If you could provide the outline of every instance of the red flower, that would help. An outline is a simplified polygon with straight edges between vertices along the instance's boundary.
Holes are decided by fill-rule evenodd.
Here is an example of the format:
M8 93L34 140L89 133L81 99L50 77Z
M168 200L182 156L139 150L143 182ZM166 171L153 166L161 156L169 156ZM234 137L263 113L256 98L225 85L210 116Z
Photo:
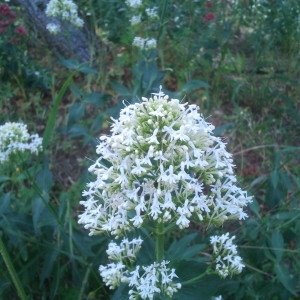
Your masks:
M214 4L210 1L207 1L205 4L207 8L211 8L213 5Z
M10 9L8 5L6 4L1 4L0 7L0 13L2 13L7 14L5 13L10 12Z
M215 15L212 13L208 13L204 15L204 20L209 21L214 20L215 19Z
M8 16L10 18L14 19L16 18L16 14L12 11L11 11L9 6L7 4L3 4L1 5L0 6L0 17L4 16Z
M26 29L22 26L19 26L15 28L14 32L17 34L22 35L26 35L27 33Z
M10 24L10 21L6 20L7 21L0 21L0 26L6 26Z

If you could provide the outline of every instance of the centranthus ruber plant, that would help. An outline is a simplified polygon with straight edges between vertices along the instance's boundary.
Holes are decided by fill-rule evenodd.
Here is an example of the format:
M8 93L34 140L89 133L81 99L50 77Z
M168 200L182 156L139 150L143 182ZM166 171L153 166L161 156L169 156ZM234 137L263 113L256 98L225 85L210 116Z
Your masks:
M99 270L105 284L112 289L122 286L130 299L154 299L155 297L176 298L183 286L201 278L205 274L217 274L224 278L241 272L244 266L230 237L228 233L210 238L211 253L205 263L206 271L192 278L182 278L178 275L175 262L167 247L171 243L180 238L180 230L185 235L192 222L194 229L199 224L210 230L229 220L242 220L247 216L243 209L251 200L247 193L237 186L231 154L226 151L224 142L220 138L213 135L214 126L206 122L199 112L199 106L182 103L176 99L170 99L160 88L160 92L153 94L153 98L144 98L138 103L128 105L121 110L119 119L113 121L111 128L111 135L101 137L96 151L99 157L89 169L96 179L88 184L83 194L87 199L81 202L85 209L78 219L92 235L106 233L116 239L109 243L107 251L109 261L108 265L101 265ZM195 255L200 257L200 250Z

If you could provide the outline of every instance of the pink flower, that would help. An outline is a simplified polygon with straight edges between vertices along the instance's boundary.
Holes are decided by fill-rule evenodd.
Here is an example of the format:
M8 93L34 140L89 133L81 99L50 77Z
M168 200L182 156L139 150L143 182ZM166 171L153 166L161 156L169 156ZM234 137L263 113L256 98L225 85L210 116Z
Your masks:
M209 21L214 20L215 19L215 15L212 13L208 13L204 15L204 20Z
M1 4L0 7L0 13L4 13L5 14L11 11L10 10L10 9L8 5L6 4Z
M17 34L22 35L26 35L27 33L26 29L22 26L19 26L15 28L14 32Z
M6 26L10 24L10 21L8 20L4 21L0 21L0 26Z
M0 17L4 16L8 16L10 18L14 19L16 18L16 14L12 11L11 11L9 6L6 4L1 4L0 7Z
M6 30L4 27L0 27L0 34L4 33Z

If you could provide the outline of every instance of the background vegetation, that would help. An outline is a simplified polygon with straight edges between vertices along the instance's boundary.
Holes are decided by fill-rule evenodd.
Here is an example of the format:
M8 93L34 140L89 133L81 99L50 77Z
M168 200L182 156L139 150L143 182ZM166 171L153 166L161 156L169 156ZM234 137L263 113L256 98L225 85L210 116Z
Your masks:
M0 166L0 218L1 252L3 257L6 249L28 299L109 299L113 293L104 286L98 273L98 267L105 259L106 240L104 236L90 237L77 222L82 190L89 179L87 168L95 157L97 138L108 130L110 116L117 117L124 101L133 102L158 90L161 83L165 92L180 99L198 104L206 117L216 126L215 134L224 137L234 157L241 185L255 197L249 208L249 218L244 222L231 223L226 229L236 235L246 267L241 275L228 279L209 278L190 290L186 299L205 299L222 294L224 299L298 299L300 294L300 100L299 80L300 70L300 4L298 0L283 1L269 0L219 1L144 1L140 10L142 22L132 26L129 19L136 13L122 1L78 0L80 14L90 28L108 45L110 51L93 55L90 62L80 64L75 57L64 57L45 47L43 40L23 18L17 7L10 6L17 16L6 32L0 32L0 124L10 121L24 121L32 132L38 132L44 139L44 153L36 157L13 161L7 166ZM0 299L19 299L10 272L0 258ZM157 49L146 52L131 45L135 36L157 39ZM196 243L208 243L202 228L193 228L200 236L172 248L189 247ZM145 7L158 7L158 17L150 19L145 13ZM97 53L97 44L90 40L92 53ZM16 31L17 26L23 26L27 31L21 34ZM190 265L187 257L183 271Z

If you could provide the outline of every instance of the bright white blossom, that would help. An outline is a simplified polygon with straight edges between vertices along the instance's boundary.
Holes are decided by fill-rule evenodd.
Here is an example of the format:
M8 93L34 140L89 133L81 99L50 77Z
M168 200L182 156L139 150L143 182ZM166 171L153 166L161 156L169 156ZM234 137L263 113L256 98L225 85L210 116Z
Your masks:
M209 223L221 224L228 219L243 219L247 216L243 209L251 200L244 191L237 187L236 178L233 172L232 156L226 151L224 142L220 138L213 135L214 126L206 122L199 112L199 108L193 104L181 103L176 99L171 99L161 91L149 99L143 97L141 102L130 105L121 110L119 119L113 121L110 136L102 136L96 151L99 156L95 163L88 170L95 175L95 180L89 183L83 194L87 200L79 202L84 206L84 211L79 217L79 223L84 224L85 228L90 230L90 236L99 232L107 232L113 235L118 236L150 221L162 222L167 224L176 223L179 228L187 228L192 220Z
M137 8L141 6L142 4L142 0L127 0L125 1L128 6L132 8Z
M141 247L141 245L143 241L141 238L134 239L130 241L126 238L121 241L120 245L119 245L115 242L111 241L108 246L107 253L110 260L114 261L135 260L137 254Z
M13 122L6 122L4 125L0 126L0 163L2 163L9 160L10 156L14 153L28 151L35 154L42 150L42 139L36 134L29 135L26 124Z
M125 237L119 245L113 241L109 243L107 251L108 257L111 261L108 265L100 265L99 270L100 274L104 282L110 289L114 289L122 283L128 284L130 288L129 293L129 299L154 299L154 295L157 293L161 293L169 297L172 297L173 293L181 288L181 284L173 282L173 279L178 278L175 273L175 269L171 269L166 266L170 263L167 261L163 260L159 263L155 262L148 266L142 266L138 265L134 267L130 266L135 263L136 257L141 247L143 240L140 238L129 240Z
M237 255L237 246L234 244L232 242L235 236L229 237L229 232L220 236L210 236L210 242L213 247L213 256L215 261L217 274L224 278L230 275L237 274L241 273L241 272L244 267L241 257Z
M153 19L158 17L158 7L155 7L151 8L146 8L145 11L146 13L149 18Z
M59 33L61 29L60 25L58 24L52 23L48 23L50 24L47 24L46 28L50 33L55 34Z
M129 284L130 290L129 289L130 300L141 299L146 299L153 300L156 293L165 295L170 298L181 288L181 284L173 282L173 279L178 277L175 273L175 269L171 269L166 266L170 263L164 260L159 263L156 262L148 266L142 266L144 267L137 266L134 270L130 272L128 277L123 279L122 281Z
M210 300L222 300L223 299L221 295L218 296L210 298L212 299Z
M62 20L70 22L73 26L78 27L82 27L84 23L84 22L78 15L78 8L76 4L71 0L50 0L47 5L46 10L46 14L48 17L52 17L61 18ZM59 25L58 25L51 23L47 25L47 29L51 32L55 34L59 32L60 28Z
M122 262L118 262L116 263L111 263L105 266L101 265L100 264L99 270L100 274L103 279L104 283L111 289L115 289L117 287L121 284L121 280L123 277L126 270L125 271L125 266Z
M145 39L141 37L135 37L133 41L132 45L139 48L143 50L146 50L155 49L157 45L157 43L156 39L152 38L149 39Z
M131 25L133 26L139 24L141 21L141 15L134 15L136 16L132 16L130 20Z

